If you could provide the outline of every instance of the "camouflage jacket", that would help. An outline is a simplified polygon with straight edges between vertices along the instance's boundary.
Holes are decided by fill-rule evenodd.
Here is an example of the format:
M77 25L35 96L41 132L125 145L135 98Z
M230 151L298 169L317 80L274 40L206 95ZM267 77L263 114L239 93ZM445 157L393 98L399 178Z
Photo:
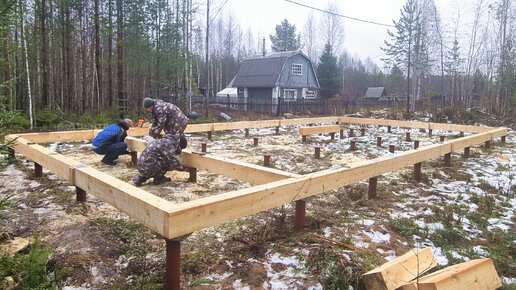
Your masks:
M188 119L178 107L173 104L165 102L159 99L155 99L154 107L152 111L153 121L151 128L149 130L149 135L157 139L162 130L164 130L165 134L183 134L184 131L187 125Z
M144 150L138 159L137 168L139 172L142 176L150 178L156 176L163 175L168 171L176 169L181 171L185 168L177 158L179 150L179 143L180 135L176 135L166 134L163 138L154 140Z

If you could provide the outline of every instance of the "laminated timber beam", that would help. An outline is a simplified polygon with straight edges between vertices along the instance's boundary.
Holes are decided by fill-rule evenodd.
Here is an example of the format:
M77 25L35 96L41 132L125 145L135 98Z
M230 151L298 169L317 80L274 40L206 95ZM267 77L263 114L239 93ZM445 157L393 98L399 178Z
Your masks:
M196 168L199 170L204 170L231 178L251 183L252 184L262 184L285 179L301 177L301 175L290 173L275 169L231 160L224 158L208 155L204 155L193 153L187 150L183 150L179 158L184 166ZM131 137L127 137L126 141L128 144L129 151L135 151L140 152L144 150L145 146L145 142Z
M335 170L325 170L295 178L291 178L260 185L253 187L208 197L173 206L169 214L169 228L168 237L177 237L211 226L255 213L311 196L316 195L338 188L390 172L452 152L452 147L456 142L461 141L460 146L470 146L478 144L478 139L471 138L465 142L459 139L448 141L441 144L434 144L403 152L390 154L371 160L351 164L349 168L343 168ZM479 133L486 138L491 138L495 134L504 129L498 129L491 132Z
M428 271L437 265L431 250L430 248L425 248L417 251L410 251L405 254L374 269L363 274L362 277L367 289L388 290L394 290Z
M299 134L302 135L310 135L315 134L330 133L339 132L341 126L337 125L331 125L329 126L323 126L307 127L303 127L299 128Z
M477 259L454 265L448 267L419 278L417 282L416 281L406 284L399 288L402 290L453 290L457 289L480 290L486 290L497 289L503 285L490 258L485 259Z
M222 123L194 124L189 124L185 130L185 133L191 133L213 131L233 130L251 128L276 127L280 126L299 125L340 122L352 124L388 126L396 126L409 128L432 129L436 129L452 131L458 131L474 133L480 133L496 129L492 127L486 127L462 125L421 122L375 119L363 118L341 117L336 116L332 117L312 118L303 118L279 120L249 121ZM91 140L100 130L96 129L94 130L72 131L33 133L19 134L19 136L36 143L63 142L75 140ZM149 128L134 127L128 130L128 135L135 137L148 135Z

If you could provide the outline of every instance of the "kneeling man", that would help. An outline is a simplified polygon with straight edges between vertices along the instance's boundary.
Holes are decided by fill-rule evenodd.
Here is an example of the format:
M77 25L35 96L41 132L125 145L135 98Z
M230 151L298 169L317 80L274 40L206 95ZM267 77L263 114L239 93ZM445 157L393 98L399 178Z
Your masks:
M178 134L165 134L161 139L157 139L151 142L144 150L138 160L137 167L140 176L135 177L133 181L138 187L150 178L153 178L153 184L155 185L170 181L172 180L164 176L167 171L175 170L184 171L184 167L176 156L180 154L182 149L186 148L187 144L186 138Z

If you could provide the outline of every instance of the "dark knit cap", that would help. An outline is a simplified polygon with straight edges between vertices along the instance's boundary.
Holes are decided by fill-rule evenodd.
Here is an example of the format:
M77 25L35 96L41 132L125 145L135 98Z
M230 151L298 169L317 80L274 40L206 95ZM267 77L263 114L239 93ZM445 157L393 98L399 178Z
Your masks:
M147 97L143 99L143 107L146 109L154 105L154 100L150 98Z
M187 147L187 139L183 136L181 134L180 139L180 146L183 150L184 149Z

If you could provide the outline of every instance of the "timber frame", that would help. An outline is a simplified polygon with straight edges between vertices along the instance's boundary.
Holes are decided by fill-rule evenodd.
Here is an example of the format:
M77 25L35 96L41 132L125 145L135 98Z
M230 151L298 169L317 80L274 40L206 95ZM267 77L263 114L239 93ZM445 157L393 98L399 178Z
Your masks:
M300 175L238 161L233 161L210 155L203 155L185 150L181 153L181 160L185 166L208 171L251 183L255 186L199 199L179 204L175 204L93 168L52 151L39 144L45 143L92 139L101 130L73 131L8 135L5 139L15 141L11 148L70 182L70 184L92 194L130 216L167 239L173 239L211 226L326 192L347 185L371 178L462 149L488 142L499 137L504 138L507 134L507 128L501 128L434 123L342 117L330 117L202 124L192 124L187 126L185 133L222 131L227 130L327 123L393 126L408 128L434 129L475 133L471 135L398 153L392 153L374 159L352 164L347 168L332 170L324 170L306 175ZM147 135L149 128L133 128L127 132L133 137L126 137L129 151L140 152L145 148L145 142L134 137Z

